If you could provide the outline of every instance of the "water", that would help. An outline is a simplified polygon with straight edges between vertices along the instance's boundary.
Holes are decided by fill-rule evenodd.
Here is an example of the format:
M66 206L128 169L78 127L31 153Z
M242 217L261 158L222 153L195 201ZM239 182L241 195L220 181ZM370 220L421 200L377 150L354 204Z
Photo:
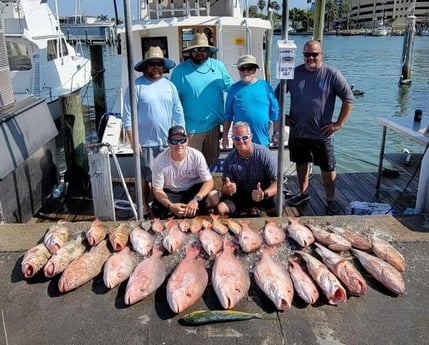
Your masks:
M364 96L357 97L352 114L347 124L336 135L335 142L338 172L361 172L376 171L381 142L382 126L375 121L376 116L414 116L414 110L418 108L423 110L423 116L429 116L429 66L427 62L429 57L429 36L415 37L411 78L413 83L408 86L398 86L401 69L400 66L404 37L374 37L356 36L350 37L324 36L324 61L341 70L349 82L365 92ZM121 63L121 57L116 54L116 47L104 46L105 83L108 109L112 108L119 91ZM408 140L389 131L386 143L386 149L390 152L401 152L404 147L412 151L423 151L422 147ZM295 42L297 46L297 63L302 63L302 47L311 36L290 36ZM273 48L276 49L276 42L281 36L274 36ZM273 78L273 88L280 82ZM276 77L274 61L272 76ZM336 114L338 114L340 102L338 99ZM286 109L287 111L289 96L286 96ZM92 90L88 90L88 96L92 95ZM276 58L276 51L271 55Z

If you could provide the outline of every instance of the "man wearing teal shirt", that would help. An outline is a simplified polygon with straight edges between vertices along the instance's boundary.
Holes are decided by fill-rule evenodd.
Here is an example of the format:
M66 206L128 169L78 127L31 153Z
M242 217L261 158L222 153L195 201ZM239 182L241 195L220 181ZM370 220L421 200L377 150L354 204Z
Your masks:
M186 127L189 139L189 146L197 149L202 152L209 166L215 166L219 155L219 146L220 126L223 122L224 116L224 92L227 92L232 83L231 79L223 63L208 56L217 52L217 48L209 45L207 37L204 33L196 33L189 47L185 48L182 52L189 52L190 58L177 66L173 71L171 76L171 80L175 85L178 91L184 111Z

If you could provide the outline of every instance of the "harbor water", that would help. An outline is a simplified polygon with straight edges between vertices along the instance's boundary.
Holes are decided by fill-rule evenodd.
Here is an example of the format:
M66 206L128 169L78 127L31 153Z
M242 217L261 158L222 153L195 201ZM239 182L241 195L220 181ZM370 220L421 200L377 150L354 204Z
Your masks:
M324 61L341 70L351 85L364 92L364 96L357 96L351 117L345 127L336 134L335 141L336 155L338 172L368 172L377 170L378 160L381 142L382 126L375 122L375 117L384 116L414 117L414 109L422 109L424 118L429 116L429 66L427 62L429 58L429 36L415 36L411 74L412 84L399 86L401 67L401 60L404 38L400 36L386 37L358 36L347 37L343 36L325 36L323 40L324 52ZM105 73L105 78L107 109L111 109L118 95L120 84L121 57L117 53L116 47L105 46L103 50ZM404 148L410 151L422 152L424 148L394 133L387 132L386 150L400 153ZM297 64L302 63L302 49L305 42L311 37L295 35L288 38L297 44ZM280 36L274 36L273 48L272 81L273 88L278 84L275 71L276 43ZM84 96L83 100L92 98L92 89L88 88ZM289 97L287 94L285 110L287 113ZM338 114L340 103L338 99L336 114Z

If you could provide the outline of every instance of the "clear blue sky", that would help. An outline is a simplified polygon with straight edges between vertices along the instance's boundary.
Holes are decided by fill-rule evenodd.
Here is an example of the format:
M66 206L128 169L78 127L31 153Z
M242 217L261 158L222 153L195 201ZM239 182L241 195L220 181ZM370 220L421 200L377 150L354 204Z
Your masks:
M76 14L90 15L95 16L102 15L108 15L109 17L114 17L114 0L80 0L81 13L76 13L76 5L79 0L57 0L59 15L62 16L70 16ZM289 0L289 8L308 8L310 4L307 4L307 0ZM124 0L116 0L119 16L121 18L123 18L123 8ZM135 13L137 0L129 0L132 13ZM55 13L55 0L48 0L48 3L52 11ZM256 5L257 0L249 0L250 3L255 3ZM277 0L281 5L283 0Z

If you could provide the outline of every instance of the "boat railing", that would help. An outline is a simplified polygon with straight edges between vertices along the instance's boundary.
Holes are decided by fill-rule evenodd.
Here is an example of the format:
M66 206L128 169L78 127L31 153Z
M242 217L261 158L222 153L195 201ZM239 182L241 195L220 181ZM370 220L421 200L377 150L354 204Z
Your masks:
M200 1L196 0L196 1L183 0L181 6L177 6L174 0L169 1L168 5L165 5L165 1L160 0L151 2L146 1L142 2L142 19L158 19L167 17L182 16L188 16L188 17L193 15L198 16L204 14L208 16L210 15L210 0L205 0L206 6L200 6Z
M71 78L70 88L70 92L73 92L74 90L73 84L74 82L75 76L79 73L81 73L81 69L83 68L87 69L89 65L89 69L90 67L90 60L88 59L84 59L85 61L83 65L79 65L78 68L73 74ZM86 70L84 74L86 75Z

